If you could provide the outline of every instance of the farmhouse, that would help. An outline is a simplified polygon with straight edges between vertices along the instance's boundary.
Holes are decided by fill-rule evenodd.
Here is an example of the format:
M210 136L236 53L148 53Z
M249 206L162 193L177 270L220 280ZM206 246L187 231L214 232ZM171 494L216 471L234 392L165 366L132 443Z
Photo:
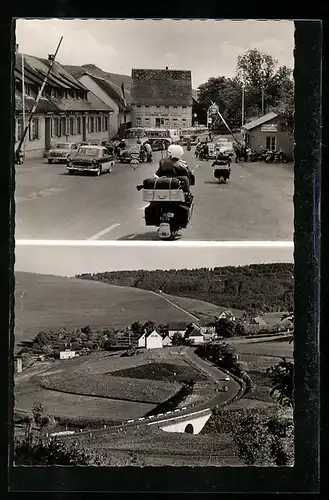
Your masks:
M141 348L151 349L158 348L162 348L163 346L163 340L160 334L155 330L151 331L153 332L144 332L138 340L138 347Z
M201 328L197 325L195 323L191 323L187 328L183 337L187 340L191 341L195 344L200 344L204 342L204 338L201 332Z
M105 72L93 64L80 66L64 66L66 70L72 74L76 78L87 88L110 107L113 111L109 125L109 137L112 138L118 133L123 136L126 129L131 127L131 93L130 95L131 80L130 76L109 73Z
M76 355L75 351L67 350L63 351L60 351L59 356L61 360L74 358Z
M259 152L262 147L269 150L277 150L282 149L285 154L290 160L293 159L293 155L294 143L293 139L287 131L283 129L280 117L277 113L271 112L257 119L243 125L242 130L246 144L252 149Z
M173 129L177 129L191 127L192 123L192 84L191 71L181 70L169 70L168 67L165 69L132 69L132 86L131 90L132 98L132 127L161 127Z
M169 335L166 335L163 339L163 343L162 341L163 347L173 346L172 345L172 341Z
M261 316L257 316L253 318L252 318L250 322L251 324L255 324L261 326L265 326L266 324L266 323L263 318L259 317Z
M54 142L80 142L90 140L108 140L110 115L113 111L111 107L100 99L67 71L59 63L55 61L29 129L25 142L25 152L26 158L42 157L45 152L49 150ZM49 55L47 59L17 53L15 55L15 147L23 135L23 108L24 106L26 120L28 119L51 63L53 56ZM24 69L24 86L23 83L23 67Z
M224 319L222 318L228 319L232 321L235 321L236 319L233 313L229 310L224 310L218 317L218 319Z

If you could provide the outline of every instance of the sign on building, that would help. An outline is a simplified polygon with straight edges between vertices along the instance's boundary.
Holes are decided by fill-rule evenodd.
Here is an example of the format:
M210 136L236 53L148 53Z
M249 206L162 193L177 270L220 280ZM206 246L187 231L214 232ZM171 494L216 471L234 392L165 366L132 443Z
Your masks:
M273 133L278 132L278 128L276 124L269 124L265 125L262 125L261 127L261 131L264 132L271 132Z
M213 114L217 114L219 111L219 109L218 105L214 104L213 104L209 107L208 112L208 113Z

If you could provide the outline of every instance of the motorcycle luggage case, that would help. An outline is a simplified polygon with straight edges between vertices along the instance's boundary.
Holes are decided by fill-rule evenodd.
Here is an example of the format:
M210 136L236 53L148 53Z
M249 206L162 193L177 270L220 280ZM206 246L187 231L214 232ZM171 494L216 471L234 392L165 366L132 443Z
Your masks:
M159 179L155 178L148 178L143 181L143 188L146 189L162 189L166 190L171 189L178 189L180 184L179 180L176 178L168 178L164 177Z

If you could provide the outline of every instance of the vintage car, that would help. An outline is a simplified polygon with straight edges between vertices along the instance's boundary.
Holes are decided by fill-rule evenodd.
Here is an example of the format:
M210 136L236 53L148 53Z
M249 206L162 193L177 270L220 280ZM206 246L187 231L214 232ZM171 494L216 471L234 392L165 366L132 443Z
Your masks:
M75 156L71 160L68 164L67 167L69 174L73 174L79 172L89 173L93 173L99 176L104 172L111 172L115 164L115 160L114 158L105 147L101 146L88 145L84 145L79 148Z
M227 140L228 141L217 141L217 143L215 145L215 149L222 153L227 154L230 156L233 156L234 152L233 145L233 143Z
M136 158L137 154L140 159L141 149L141 144L136 144L136 140L133 144L127 144L126 142L126 148L121 151L120 156L119 158L121 163L130 163L132 159Z
M76 154L78 147L78 143L65 142L57 143L50 149L47 156L49 164L57 162L61 163L65 162L66 163Z
M153 152L154 151L160 151L164 149L169 149L168 148L171 143L171 139L164 139L152 138L147 140L150 144ZM163 144L165 144L165 148L163 146Z

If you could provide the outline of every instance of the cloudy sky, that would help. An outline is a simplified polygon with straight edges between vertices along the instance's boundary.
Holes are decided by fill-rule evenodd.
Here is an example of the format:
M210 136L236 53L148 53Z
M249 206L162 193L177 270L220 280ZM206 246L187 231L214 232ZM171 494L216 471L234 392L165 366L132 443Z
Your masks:
M294 26L292 21L273 21L181 20L75 20L55 19L17 20L16 31L16 41L19 45L19 50L27 54L42 57L54 52L61 36L65 37L58 55L58 61L64 64L80 65L85 64L94 64L105 71L131 75L131 68L164 68L168 66L174 69L191 69L194 89L212 76L224 76L231 77L235 75L237 57L253 47L271 54L281 64L293 68Z
M80 273L143 269L147 270L158 269L174 269L208 267L237 266L262 263L293 262L293 248L277 248L269 247L261 248L249 247L235 248L230 247L188 246L163 246L159 244L156 249L152 246L61 246L25 246L17 245L15 249L15 270L20 271L63 276L73 276Z

